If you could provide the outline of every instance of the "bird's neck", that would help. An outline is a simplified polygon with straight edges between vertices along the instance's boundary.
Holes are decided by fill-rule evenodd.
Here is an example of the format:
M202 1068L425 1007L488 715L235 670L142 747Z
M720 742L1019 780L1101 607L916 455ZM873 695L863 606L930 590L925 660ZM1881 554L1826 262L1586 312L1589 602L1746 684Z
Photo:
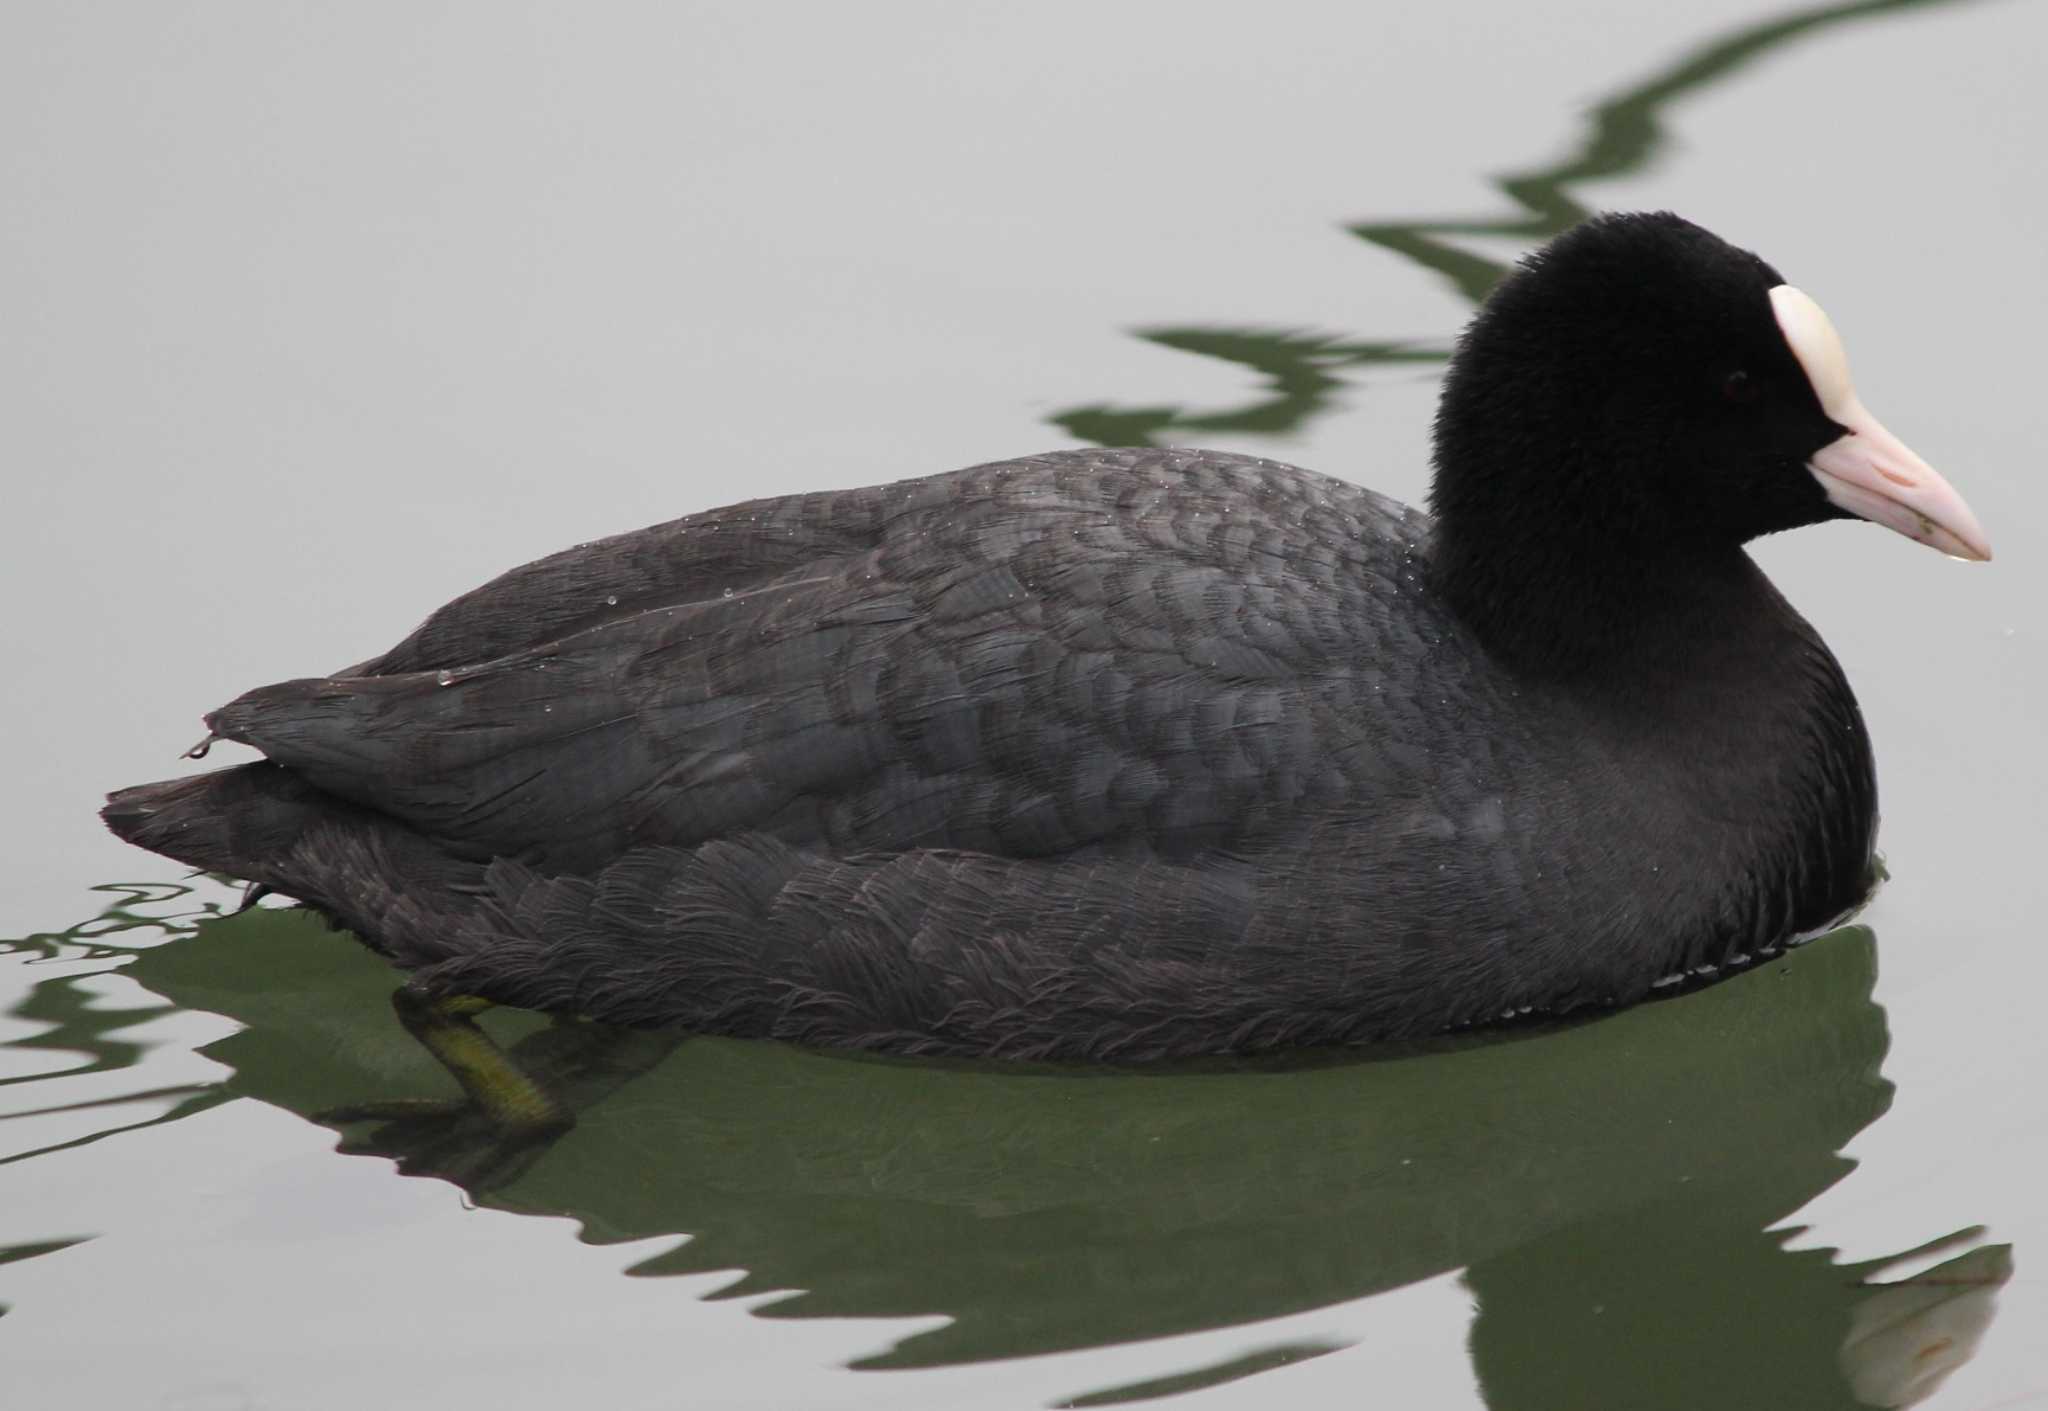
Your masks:
M1797 620L1741 547L1679 540L1629 545L1565 527L1524 522L1511 532L1463 523L1455 516L1438 516L1429 566L1435 591L1490 654L1523 675L1559 679L1642 678L1670 673L1682 674L1717 646L1736 645L1756 650Z
M1869 740L1854 696L1832 653L1738 545L1714 551L1677 542L1661 553L1631 554L1546 541L1475 542L1439 522L1429 564L1438 593L1492 658L1602 738L1602 749L1642 786L1658 775L1699 814L1670 845L1716 849L1751 860L1743 869L1754 885L1741 898L1713 898L1716 935L1750 941L1821 926L1861 899L1868 887L1876 818L1876 788Z

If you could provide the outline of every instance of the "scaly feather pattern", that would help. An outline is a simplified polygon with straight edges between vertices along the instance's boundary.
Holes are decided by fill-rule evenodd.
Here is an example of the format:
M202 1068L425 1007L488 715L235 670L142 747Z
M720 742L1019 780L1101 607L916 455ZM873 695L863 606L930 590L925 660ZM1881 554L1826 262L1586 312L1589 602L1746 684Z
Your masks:
M443 609L391 653L347 672L254 690L208 717L214 731L263 750L267 763L116 795L109 821L139 843L303 897L442 989L607 1019L901 1051L1129 1059L1426 1033L1515 1011L1636 998L1661 976L1755 952L1823 922L1861 896L1870 850L1868 745L1833 658L1746 561L1703 590L1688 655L1706 666L1706 685L1547 683L1498 671L1427 590L1431 522L1367 490L1268 461L1194 450L1060 452L871 489L756 502L585 546L508 575Z

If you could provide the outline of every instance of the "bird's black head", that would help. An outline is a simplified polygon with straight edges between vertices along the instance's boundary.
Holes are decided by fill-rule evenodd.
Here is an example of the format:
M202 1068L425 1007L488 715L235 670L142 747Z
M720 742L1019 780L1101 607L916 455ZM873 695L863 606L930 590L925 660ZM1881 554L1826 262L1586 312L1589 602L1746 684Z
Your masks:
M1755 536L1848 515L1871 518L1960 557L1988 558L1984 536L1960 498L1856 401L1839 340L1821 310L1765 261L1670 213L1607 215L1583 223L1527 259L1496 288L1465 332L1449 367L1436 425L1436 477L1432 495L1444 568L1489 592L1528 591L1550 574L1635 578L1643 564L1734 552Z

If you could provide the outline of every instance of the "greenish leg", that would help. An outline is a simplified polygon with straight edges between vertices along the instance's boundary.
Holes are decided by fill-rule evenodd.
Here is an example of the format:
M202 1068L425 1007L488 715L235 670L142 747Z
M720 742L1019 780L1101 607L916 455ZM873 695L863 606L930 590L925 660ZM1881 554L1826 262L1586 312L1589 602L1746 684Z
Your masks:
M573 1116L536 1082L525 1074L475 1022L474 1016L494 1006L491 1001L470 995L434 996L413 981L395 991L392 1003L401 1023L451 1074L476 1109L507 1132L540 1134L562 1130L573 1124Z

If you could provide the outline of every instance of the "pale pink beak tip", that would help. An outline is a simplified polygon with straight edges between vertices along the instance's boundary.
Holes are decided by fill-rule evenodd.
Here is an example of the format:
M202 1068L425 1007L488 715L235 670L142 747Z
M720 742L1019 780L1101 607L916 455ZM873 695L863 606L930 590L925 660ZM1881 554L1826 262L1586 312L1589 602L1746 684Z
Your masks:
M1818 451L1807 464L1831 502L1855 516L1876 522L1959 560L1979 562L1991 561L1992 551L1987 537L1966 502L1943 478L1871 416L1860 403L1853 400L1833 413L1847 433Z

